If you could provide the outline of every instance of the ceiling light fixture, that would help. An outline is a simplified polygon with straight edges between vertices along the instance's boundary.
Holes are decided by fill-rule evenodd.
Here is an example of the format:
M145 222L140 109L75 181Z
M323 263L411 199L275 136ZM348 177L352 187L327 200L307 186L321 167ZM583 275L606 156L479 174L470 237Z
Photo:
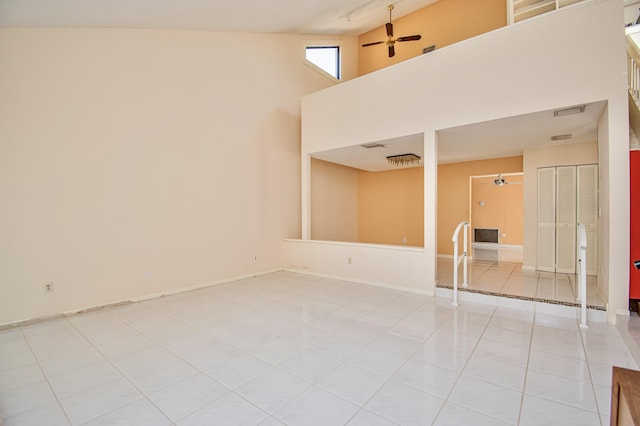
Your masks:
M563 116L576 114L580 113L584 113L586 108L586 105L580 105L582 106L577 106L559 110L554 111L554 117L558 117Z
M415 154L409 153L408 154L394 155L386 157L389 164L393 165L397 167L403 166L407 166L420 163L421 157Z

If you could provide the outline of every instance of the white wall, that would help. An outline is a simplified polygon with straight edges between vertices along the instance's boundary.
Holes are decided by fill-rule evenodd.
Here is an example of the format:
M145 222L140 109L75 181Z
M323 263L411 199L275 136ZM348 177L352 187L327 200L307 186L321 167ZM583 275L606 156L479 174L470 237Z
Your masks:
M533 270L537 269L537 231L538 227L537 214L537 169L543 167L549 167L569 165L594 164L598 162L598 149L596 141L591 143L569 144L546 148L525 150L523 154L524 186L524 235L523 264L524 268Z
M284 244L285 248L285 268L295 271L345 279L363 283L376 285L424 294L433 295L433 292L424 289L423 283L420 277L425 275L424 249L420 248L324 241L286 240Z
M609 121L608 138L601 138L600 149L608 152L603 191L609 192L608 203L626 214L609 223L609 232L620 246L613 257L613 245L608 257L609 282L623 293L629 284L624 275L627 269L628 253L624 254L624 246L628 247L628 161L622 161L628 150L626 67L623 4L618 0L603 0L589 2L532 19L436 51L303 98L303 159L311 153L410 134L424 133L427 140L438 130L462 125L597 101L606 100L609 106ZM432 182L425 182L425 232L435 246L435 223L426 219L436 209ZM303 161L303 238L308 227L309 215L306 190L307 166ZM625 307L621 297L609 298L614 312ZM425 177L435 179L434 164L425 164ZM432 289L434 284L430 276L424 277L425 289ZM435 264L435 259L425 255L425 261ZM425 251L430 244L425 240Z
M0 324L143 296L283 267L282 238L300 236L300 96L335 84L304 63L304 36L261 34L105 29L0 29L0 271ZM343 61L343 75L355 76L355 60ZM357 49L355 39L345 39L342 50L347 55ZM54 282L54 293L44 294L43 283Z

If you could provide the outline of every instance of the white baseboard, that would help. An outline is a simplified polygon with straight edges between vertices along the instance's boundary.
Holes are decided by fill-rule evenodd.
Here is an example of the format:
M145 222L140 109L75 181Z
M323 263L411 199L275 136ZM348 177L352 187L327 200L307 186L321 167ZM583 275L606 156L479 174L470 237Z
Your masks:
M79 314L122 305L150 300L165 296L173 295L183 293L250 278L266 275L277 272L282 271L283 267L275 269L237 276L181 288L169 290L164 292L145 295L129 299L123 300L66 311L55 314L46 315L33 318L14 321L0 324L0 330L37 323L49 320L62 318Z
M522 250L523 249L523 245L512 245L506 244L492 243L474 242L473 244L472 242L472 247L483 248L500 248L498 249L505 248L511 249Z
M391 285L383 283L376 282L365 280L356 279L347 277L318 273L304 270L293 269L289 268L284 268L285 271L290 272L320 277L322 278L333 279L352 282L360 284L373 286L395 290L407 292L415 294L423 295L428 296L434 296L434 292L431 292L417 289ZM435 289L435 283L434 286Z

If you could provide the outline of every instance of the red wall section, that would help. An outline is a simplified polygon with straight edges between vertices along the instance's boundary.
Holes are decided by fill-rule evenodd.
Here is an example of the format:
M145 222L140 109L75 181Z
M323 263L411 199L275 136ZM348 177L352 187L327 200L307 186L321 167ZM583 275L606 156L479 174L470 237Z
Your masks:
M640 151L630 151L630 187L631 191L630 210L630 269L630 289L629 299L640 299L640 271L633 266L633 260L640 260Z

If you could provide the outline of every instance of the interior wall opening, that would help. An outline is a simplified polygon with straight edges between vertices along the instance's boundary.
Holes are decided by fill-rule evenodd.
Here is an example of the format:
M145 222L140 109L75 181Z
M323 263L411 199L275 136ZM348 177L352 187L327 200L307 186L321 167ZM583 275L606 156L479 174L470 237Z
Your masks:
M347 147L313 154L311 160L310 185L310 219L311 239L316 240L418 247L424 247L424 196L423 135L419 134Z
M472 264L469 282L469 291L572 306L577 304L577 271L564 268L563 263L576 263L576 232L564 232L582 221L590 227L588 239L592 252L586 254L591 263L587 275L587 303L591 308L605 310L608 299L598 285L598 223L597 213L588 220L579 211L597 212L598 122L607 102L596 102L579 106L564 106L557 109L439 131L438 200L437 234L438 238L437 286L451 288L453 277L453 245L451 240L454 229L462 221L469 221ZM558 260L554 255L552 270L540 263L549 246L539 233L542 204L539 170L549 169L576 170L575 176L584 175L581 184L576 177L573 187L565 182L559 188L553 187L553 202L563 208L553 212L553 247L569 247ZM520 194L510 199L493 198L499 189ZM573 221L568 226L566 217L573 215Z

